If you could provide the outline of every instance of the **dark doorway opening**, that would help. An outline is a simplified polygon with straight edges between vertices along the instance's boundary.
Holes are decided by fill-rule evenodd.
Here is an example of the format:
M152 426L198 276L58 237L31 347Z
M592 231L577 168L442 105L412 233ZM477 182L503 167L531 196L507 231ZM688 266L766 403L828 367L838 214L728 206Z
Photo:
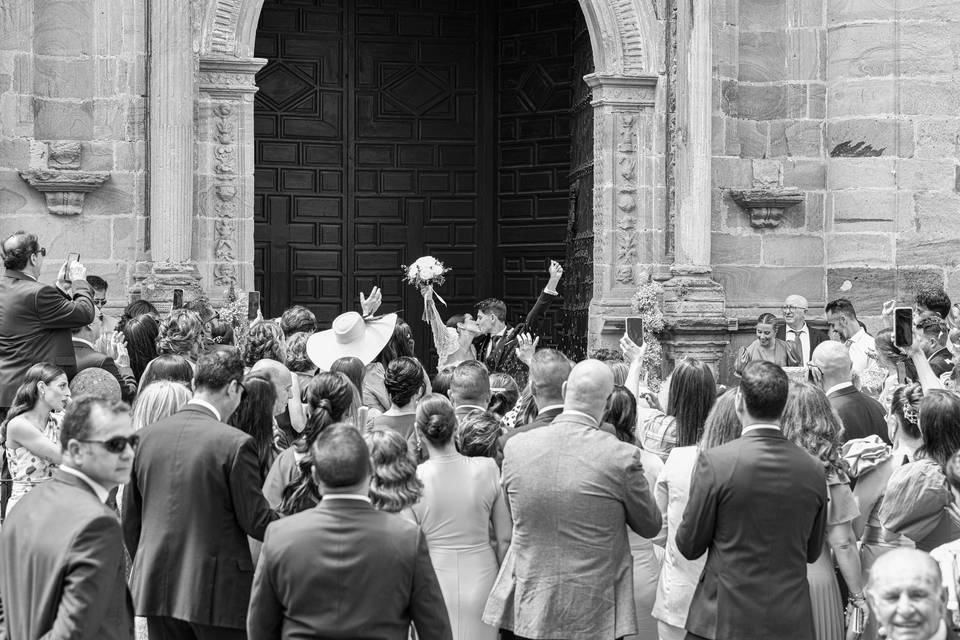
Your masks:
M376 283L384 291L384 311L398 310L413 328L422 359L431 345L419 294L400 280L400 267L423 255L434 255L453 269L440 293L449 304L442 314L473 312L476 301L491 296L505 299L512 323L524 315L547 280L546 268L553 257L566 265L565 301L571 297L570 281L583 266L570 264L572 130L577 98L583 91L582 68L573 68L577 18L583 21L576 0L361 0L265 0L254 54L269 60L256 79L260 89L255 101L255 275L267 315L276 315L295 303L313 309L325 329L337 314L358 308L358 296ZM556 304L543 323L541 344L573 346L576 337L562 318L565 308Z

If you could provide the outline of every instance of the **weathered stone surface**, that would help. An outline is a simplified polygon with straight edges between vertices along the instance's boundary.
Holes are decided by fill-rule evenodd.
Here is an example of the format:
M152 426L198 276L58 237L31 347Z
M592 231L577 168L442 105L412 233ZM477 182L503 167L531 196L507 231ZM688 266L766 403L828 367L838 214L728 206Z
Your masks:
M864 189L834 192L829 194L827 218L829 225L826 230L839 231L858 231L862 232L881 231L894 231L896 227L898 204L898 195L896 191L888 190L871 190Z
M791 80L824 80L821 71L819 45L821 40L819 31L812 29L803 29L789 31L789 43L787 51L787 78Z
M782 0L752 0L748 2L739 2L739 20L742 31L770 31L782 29L787 20L786 3Z
M782 119L787 117L787 87L783 85L746 85L731 81L724 81L722 91L722 106L723 112L733 117L754 120L767 120Z
M894 114L897 110L898 90L896 81L892 79L877 79L831 80L827 87L827 114L829 118L861 116L870 116L884 114Z
M0 167L23 170L29 167L30 147L29 141L22 139L0 139Z
M828 24L868 20L890 20L899 18L915 20L956 16L960 10L960 2L956 0L830 0L826 3Z
M960 197L955 194L936 192L919 192L913 197L914 209L904 209L898 220L898 232L896 239L898 264L926 265L935 264L954 265L960 263L960 255L957 251L957 221L960 217Z
M915 115L956 116L960 111L960 86L953 80L931 80L905 79L901 81L902 87L899 109L899 113L905 115Z
M826 116L826 86L822 84L808 84L808 118L821 119Z
M770 127L770 152L772 156L821 157L823 149L823 137L821 121L813 120L799 120L783 122L771 122Z
M900 188L907 190L926 191L930 190L953 191L956 185L956 160L946 161L936 161L904 159L897 162L897 181Z
M871 188L895 189L897 185L895 166L895 160L891 158L830 158L827 162L827 187L832 190Z
M114 167L113 144L108 142L83 142L81 145L81 169L89 171L111 171Z
M133 261L138 257L139 249L144 243L146 232L146 219L142 217L132 216L114 218L112 229L112 244L111 259L125 261Z
M22 180L17 171L7 170L0 170L0 210L3 214L0 218L0 226L6 218L21 214L44 214L46 210L43 196L31 188Z
M823 267L743 267L724 265L713 268L713 277L724 286L727 296L727 304L731 306L778 306L783 300L787 292L800 294L812 302L823 300L823 289L824 271Z
M745 32L741 34L739 44L739 69L738 80L748 82L768 82L782 79L787 69L787 34L783 31L769 31L765 32Z
M756 265L760 264L761 244L761 239L758 234L748 235L734 235L718 233L713 233L711 244L711 263L715 265L719 264Z
M34 56L33 92L39 97L48 98L70 98L87 100L93 97L96 86L95 79L96 62L92 59L79 60L67 58L40 56Z
M815 27L823 25L823 17L822 0L796 0L789 3L787 8L788 14L788 26L792 28L807 27Z
M727 120L728 141L727 147L729 155L738 155L744 158L761 158L766 157L768 144L769 124L765 122L745 120ZM735 136L731 141L730 134L731 133ZM734 145L739 149L734 153Z
M130 215L142 210L143 194L143 186L136 174L128 173L115 173L103 186L87 195L84 205L84 216L119 215Z
M783 182L785 187L794 187L804 190L823 190L826 185L826 163L822 160L804 160L788 159L783 161Z
M886 269L855 267L827 268L827 301L843 297L853 301L860 315L871 315L877 310L881 309L884 302L891 299L896 298L896 269Z
M713 187L728 188L746 188L752 185L752 177L751 161L746 159L727 157L719 157L712 159Z
M64 56L88 56L94 54L92 38L94 29L93 15L94 3L81 0L34 0L34 27L33 48L34 52L41 55Z
M806 224L806 228L811 231L822 231L825 227L825 219L826 205L825 207L826 194L821 192L812 192L808 191L805 195L804 212Z
M861 266L866 267L891 266L895 264L893 235L887 234L831 233L826 235L826 256L827 264L834 266Z
M831 157L844 156L874 156L881 155L905 157L912 156L914 147L912 125L908 121L892 119L855 119L851 120L828 121L826 125L826 151Z
M87 101L79 103L37 98L35 102L36 106L36 119L35 126L36 136L41 139L85 140L93 138L93 106L91 102Z
M960 119L952 118L932 118L917 120L915 125L916 131L916 146L915 155L919 158L955 158L960 157Z
M824 242L822 236L785 235L768 233L763 236L763 263L767 265L782 266L813 266L822 265L824 261Z

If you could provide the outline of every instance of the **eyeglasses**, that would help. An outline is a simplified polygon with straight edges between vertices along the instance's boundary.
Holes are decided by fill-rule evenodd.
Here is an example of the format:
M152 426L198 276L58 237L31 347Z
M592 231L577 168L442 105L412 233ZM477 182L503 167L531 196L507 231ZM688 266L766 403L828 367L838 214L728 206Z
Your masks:
M791 313L798 310L803 311L807 309L804 307L796 307L792 305L783 305L780 310L784 313Z
M115 454L123 453L128 445L134 450L137 450L140 440L140 436L136 434L129 436L116 436L107 440L80 440L80 442L101 444L109 452Z
M103 306L107 303L107 299L105 298L98 298L94 297L93 299L93 303L97 306L99 307Z
M237 379L237 386L240 391L240 396L242 401L244 399L247 393L247 391L245 387L241 381Z

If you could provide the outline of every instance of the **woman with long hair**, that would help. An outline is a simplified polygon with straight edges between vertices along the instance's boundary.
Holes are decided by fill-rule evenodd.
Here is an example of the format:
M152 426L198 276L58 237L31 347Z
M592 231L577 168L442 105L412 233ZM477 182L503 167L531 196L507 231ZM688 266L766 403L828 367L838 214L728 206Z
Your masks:
M117 324L116 331L124 331L125 324L134 318L144 315L151 315L159 324L160 315L155 306L151 303L145 300L135 300L126 305Z
M951 456L960 449L960 398L953 393L941 390L930 390L921 400L918 411L919 431L923 440L910 463L902 465L893 472L887 484L879 513L879 519L883 527L892 532L904 535L915 543L917 549L929 551L944 543L960 538L960 512L952 499L944 469Z
M261 483L265 480L275 457L273 442L273 426L275 405L277 399L276 388L272 382L269 374L265 371L254 371L245 375L242 382L244 390L243 397L239 405L227 422L231 425L250 435L254 441L258 456Z
M422 399L417 407L416 426L429 453L429 459L418 467L417 474L424 486L423 498L412 508L426 538L430 554L450 618L454 640L496 640L499 630L482 622L483 609L510 541L512 525L505 497L500 486L499 470L494 460L484 457L465 457L456 450L454 439L457 423L452 404L447 397L431 394ZM491 545L491 539L496 540L496 552Z
M412 460L406 439L393 429L375 428L365 433L364 438L370 451L371 475L369 494L373 506L378 510L401 514L411 521L415 520L411 507L420 500L423 490L423 484L417 476L417 466Z
M319 490L313 479L311 471L312 459L309 449L321 432L331 424L345 420L355 420L355 391L351 382L341 373L322 372L316 375L308 385L306 394L309 414L304 431L293 445L276 456L264 483L263 492L271 507L279 510L286 516L315 506L320 500Z
M633 444L637 441L635 434L637 419L637 404L635 396L624 386L615 384L613 391L607 400L607 404L604 415L601 419L601 424L608 423L614 427L618 440Z
M716 399L717 388L713 372L707 364L697 359L685 358L679 362L670 376L664 411L657 409L638 409L638 419L637 442L646 450L655 454L665 461L674 446L688 446L700 440L705 421ZM677 439L680 431L693 435L681 444Z
M195 367L197 358L201 351L203 335L203 324L198 313L187 309L174 309L160 323L156 345L157 355L180 355L190 362L191 367Z
M159 324L153 316L144 314L129 319L123 326L123 334L130 359L130 366L136 380L140 380L149 362L157 357L156 343L159 332Z
M10 472L12 485L6 508L6 513L38 483L49 480L61 460L60 429L63 413L71 398L71 393L65 372L53 364L43 362L34 365L28 370L14 397L11 407L0 429L0 437Z
M132 414L132 425L135 431L139 430L175 413L191 399L191 392L183 383L170 380L158 380L143 389L138 395Z
M390 408L382 414L374 418L372 422L373 428L388 428L397 431L404 439L408 438L413 434L417 401L423 396L424 382L424 375L422 367L416 359L409 357L400 357L387 365L384 383L391 400Z
M672 449L654 486L654 495L666 527L666 542L662 568L658 580L656 598L652 613L658 621L659 640L682 640L686 633L684 626L693 596L706 561L706 556L690 561L680 554L675 542L676 532L682 520L690 494L691 477L700 451L724 444L739 437L742 427L735 411L736 390L727 390L714 404L705 422L702 435L698 435L692 423L684 423L686 428L678 433L678 441L685 443Z
M183 356L173 354L159 355L147 364L139 381L138 390L141 392L154 383L161 380L167 380L180 383L191 389L194 370L190 361Z
M840 454L842 429L841 421L821 389L809 383L794 383L790 385L788 399L780 421L783 435L803 449L820 462L826 472L828 497L826 533L822 552L816 561L808 565L807 575L817 640L841 640L845 639L844 609L834 565L834 557L855 604L867 613L863 591L865 585L853 522L861 514L851 489Z

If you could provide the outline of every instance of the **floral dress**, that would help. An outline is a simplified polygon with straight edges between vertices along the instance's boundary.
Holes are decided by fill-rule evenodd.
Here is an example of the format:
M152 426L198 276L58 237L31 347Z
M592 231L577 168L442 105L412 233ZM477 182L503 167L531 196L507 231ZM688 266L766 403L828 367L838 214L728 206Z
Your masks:
M11 494L5 512L9 514L14 505L38 483L51 479L56 468L56 464L36 455L24 447L11 448L5 442L4 449L12 480ZM60 432L63 412L51 412L42 432L44 436L53 443L59 445Z

